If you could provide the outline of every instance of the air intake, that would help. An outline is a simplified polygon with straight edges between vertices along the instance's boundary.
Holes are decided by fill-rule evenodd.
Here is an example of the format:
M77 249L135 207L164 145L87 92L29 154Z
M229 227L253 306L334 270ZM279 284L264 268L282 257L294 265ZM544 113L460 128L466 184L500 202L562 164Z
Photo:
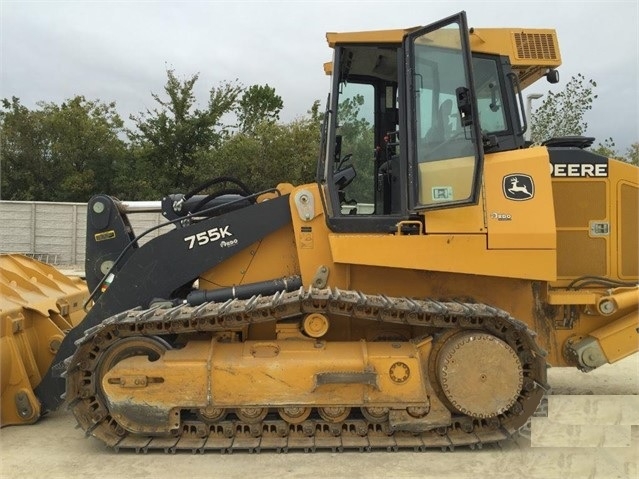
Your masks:
M522 32L520 33L513 33L516 55L517 59L522 60L559 60L555 36L551 34L537 33L528 33Z

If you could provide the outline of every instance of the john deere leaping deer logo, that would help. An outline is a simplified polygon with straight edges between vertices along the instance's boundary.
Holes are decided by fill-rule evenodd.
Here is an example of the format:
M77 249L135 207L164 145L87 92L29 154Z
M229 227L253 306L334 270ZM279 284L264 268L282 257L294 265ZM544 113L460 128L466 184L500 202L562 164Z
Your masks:
M524 174L510 174L503 177L503 192L506 198L516 201L523 201L528 200L534 197L534 182L531 176Z

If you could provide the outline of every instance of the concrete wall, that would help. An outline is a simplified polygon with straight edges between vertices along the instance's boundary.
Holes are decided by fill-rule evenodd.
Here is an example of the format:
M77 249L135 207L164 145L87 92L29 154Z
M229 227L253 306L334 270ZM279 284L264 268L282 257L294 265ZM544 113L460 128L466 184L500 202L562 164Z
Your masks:
M58 265L76 265L83 266L85 257L86 225L86 203L23 202L19 201L0 201L0 253L22 253L34 256L36 259ZM135 233L139 234L151 227L156 226L164 221L160 213L140 213L128 215ZM173 227L169 227L154 231L140 241L141 245Z

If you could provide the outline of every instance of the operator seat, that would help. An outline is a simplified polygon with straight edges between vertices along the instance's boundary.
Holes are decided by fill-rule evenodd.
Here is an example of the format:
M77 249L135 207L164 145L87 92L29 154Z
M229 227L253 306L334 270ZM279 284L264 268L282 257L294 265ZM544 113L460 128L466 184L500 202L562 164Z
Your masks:
M441 104L438 110L438 113L433 125L425 135L425 142L430 143L441 143L450 137L452 132L452 125L450 121L452 111L453 103L451 99L446 99Z

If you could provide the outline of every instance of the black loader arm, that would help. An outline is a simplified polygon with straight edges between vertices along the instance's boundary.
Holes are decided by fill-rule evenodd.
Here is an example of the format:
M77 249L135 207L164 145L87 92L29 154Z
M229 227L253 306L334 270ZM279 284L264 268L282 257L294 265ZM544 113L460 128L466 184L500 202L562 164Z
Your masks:
M195 280L199 275L257 241L291 222L289 196L285 195L207 219L158 236L142 246L130 248L121 262L112 271L113 277L109 286L99 297L83 321L66 335L51 366L35 390L44 410L52 411L58 408L63 401L61 397L65 390L65 380L60 375L64 369L63 361L74 353L76 340L82 337L85 331L113 315L139 306L147 307L154 298L171 298L172 293ZM87 227L93 236L105 233L105 237L99 243L107 244L110 240L106 237L115 235L114 242L128 222L109 211L110 220L99 223L99 230L92 229L90 218ZM114 253L108 251L120 249L124 242L116 248L106 248L92 252L92 264L98 264L113 257ZM93 200L90 204L89 217L93 211ZM100 276L94 271L94 279Z
M99 195L91 198L87 206L87 228L85 254L85 274L89 291L93 292L121 254L123 256L112 273L116 273L125 264L127 259L138 247L137 243L132 243L135 238L131 225L126 214L122 213L118 207L118 202L108 195Z

